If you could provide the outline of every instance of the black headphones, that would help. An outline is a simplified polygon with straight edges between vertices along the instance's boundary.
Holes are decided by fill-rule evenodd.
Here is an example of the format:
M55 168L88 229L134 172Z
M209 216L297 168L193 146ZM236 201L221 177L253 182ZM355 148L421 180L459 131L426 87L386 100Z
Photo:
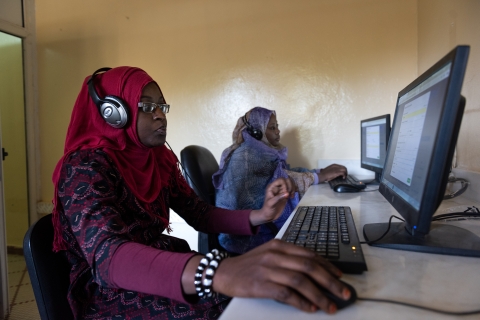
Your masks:
M249 134L254 138L258 140L261 140L263 136L263 135L262 131L255 128L249 123L246 116L247 116L247 112L242 118L243 121L246 126L246 129Z
M105 67L107 68L101 68L95 71L88 81L88 90L91 97L93 101L96 105L101 115L106 122L111 126L115 128L123 128L128 121L128 114L126 104L123 100L118 97L110 95L105 96L102 100L95 89L94 79L97 74L102 72L106 72L112 68Z

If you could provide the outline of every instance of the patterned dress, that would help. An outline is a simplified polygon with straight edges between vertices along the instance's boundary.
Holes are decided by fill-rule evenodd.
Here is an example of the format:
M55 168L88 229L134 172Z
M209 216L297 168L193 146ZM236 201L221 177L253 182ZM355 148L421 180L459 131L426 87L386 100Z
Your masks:
M110 157L101 150L88 149L75 152L64 162L58 187L58 194L60 203L60 219L63 231L63 238L67 244L67 256L71 266L71 284L68 297L75 319L217 319L228 303L230 298L221 295L216 298L200 299L190 296L185 297L186 303L155 295L126 290L112 286L109 273L109 265L116 250L123 244L132 242L167 251L187 253L191 251L187 243L183 240L163 234L168 225L168 207L183 217L187 223L199 230L209 230L205 217L215 208L201 201L187 185L176 165L169 179L169 186L162 190L157 200L147 206L139 202L131 192ZM159 275L165 277L165 284L169 281L168 275Z

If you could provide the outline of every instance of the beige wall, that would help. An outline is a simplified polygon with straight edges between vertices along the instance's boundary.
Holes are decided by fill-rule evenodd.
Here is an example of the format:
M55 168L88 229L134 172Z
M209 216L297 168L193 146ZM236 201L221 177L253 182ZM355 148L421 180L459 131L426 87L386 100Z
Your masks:
M209 148L218 160L223 149L230 145L232 131L237 119L253 106L258 105L277 110L283 141L289 148L291 165L314 167L320 158L359 159L359 119L394 112L397 92L417 76L417 0L393 0L261 0L149 1L87 0L67 1L45 0L36 2L36 12L39 68L42 201L50 201L53 193L51 175L56 162L62 154L65 135L73 105L83 79L97 68L105 66L133 65L143 68L158 81L168 101L172 106L169 115L168 141L176 153L189 144L198 144Z
M457 144L457 167L466 170L480 172L480 150L478 141L480 118L480 23L479 15L480 11L480 1L476 0L421 0L418 7L419 17L418 29L419 47L419 59L418 64L420 73L424 71L454 47L461 44L469 44L471 48L462 94L466 97L467 103Z
M458 44L471 44L471 52L463 92L467 99L467 106L458 143L457 158L459 168L480 172L480 150L476 141L480 119L480 20L475 16L480 10L479 0L395 0L269 1L184 1L76 1L60 2L51 0L36 3L39 67L42 185L42 200L49 201L53 192L51 173L61 153L71 110L83 78L100 66L132 65L142 67L158 81L171 107L168 140L176 153L188 144L200 144L210 149L218 159L223 149L230 144L230 135L237 118L250 108L257 105L277 110L284 144L289 146L291 164L314 167L319 158L359 158L358 123L360 119L385 113L393 113L397 92ZM336 126L341 122L346 123L343 130Z

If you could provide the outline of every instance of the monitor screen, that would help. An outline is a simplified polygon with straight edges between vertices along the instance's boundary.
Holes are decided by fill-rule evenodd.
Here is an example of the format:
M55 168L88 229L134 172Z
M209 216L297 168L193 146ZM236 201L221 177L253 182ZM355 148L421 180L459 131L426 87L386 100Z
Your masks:
M432 217L443 199L456 143L465 105L465 99L460 95L469 53L469 46L458 46L399 93L383 172L379 190L388 202L397 210L405 222L393 223L368 224L364 226L364 235L367 241L374 241L372 245L408 250L448 254L480 256L480 238L472 244L472 235L469 231L448 225L432 223ZM467 248L460 244L465 237L469 238ZM389 232L382 237L390 226Z
M361 120L360 126L361 134L361 167L375 172L375 179L372 181L363 181L368 184L374 183L378 184L380 181L380 177L383 170L386 157L388 141L390 133L390 114L386 114L377 117Z

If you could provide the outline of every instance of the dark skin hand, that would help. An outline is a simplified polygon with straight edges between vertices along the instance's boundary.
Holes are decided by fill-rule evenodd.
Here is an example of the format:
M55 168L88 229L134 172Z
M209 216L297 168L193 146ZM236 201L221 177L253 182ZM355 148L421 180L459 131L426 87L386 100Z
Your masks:
M336 305L324 296L317 286L319 285L341 298L346 299L350 298L350 292L338 279L341 275L340 271L326 260L310 251L300 247L275 239L240 256L226 259L221 263L216 273L213 284L213 289L229 296L242 297L269 298L285 303L307 312L314 312L320 309L327 313L333 313L337 310Z
M240 256L224 259L219 266L214 276L213 287L214 291L233 297L243 297L270 298L293 306L307 312L314 312L320 309L328 313L334 313L337 309L334 303L328 300L317 287L321 286L341 298L347 300L350 296L350 291L337 279L342 275L340 271L325 259L306 249L274 239ZM288 197L293 196L293 186L290 179L278 179L267 187L265 200L262 209L251 211L250 220L252 225L261 221L268 222L277 218L281 215ZM193 283L195 270L202 256L198 255L191 258L185 267L182 277L182 286L185 294L195 294L195 288Z
M275 220L281 215L283 211L288 198L294 196L294 183L289 179L279 178L267 186L265 194L264 204L260 210L252 210L250 213L249 219L252 226L255 226ZM202 256L198 255L191 258L187 263L183 272L181 281L183 290L186 294L191 294L195 293L195 289L193 281L195 272Z
M250 222L252 226L256 226L275 220L281 216L288 198L294 198L295 188L295 182L290 178L286 179L280 178L273 182L267 187L265 195L264 203L261 209L257 210L252 210L250 214Z
M329 166L322 169L321 169L320 173L317 174L320 182L327 182L340 176L342 176L344 180L347 177L348 173L346 167L337 164L333 164Z

